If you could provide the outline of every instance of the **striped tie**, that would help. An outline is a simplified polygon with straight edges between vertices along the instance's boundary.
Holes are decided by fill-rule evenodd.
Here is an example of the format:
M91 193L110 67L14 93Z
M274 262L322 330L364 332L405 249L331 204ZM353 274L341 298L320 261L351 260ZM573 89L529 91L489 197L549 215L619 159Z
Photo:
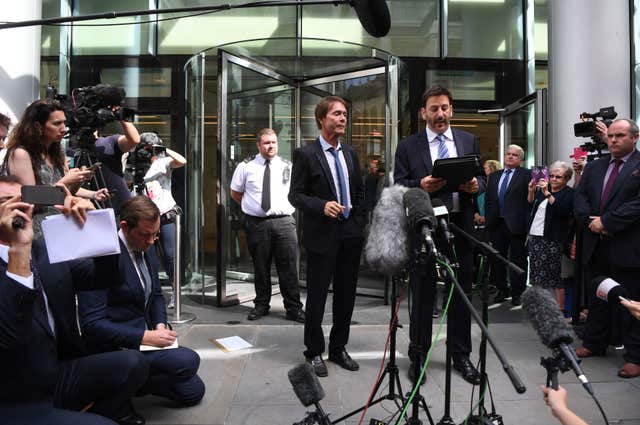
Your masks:
M439 143L438 148L438 159L442 159L449 158L449 154L448 149L445 142L445 138L443 134L438 134L436 137Z

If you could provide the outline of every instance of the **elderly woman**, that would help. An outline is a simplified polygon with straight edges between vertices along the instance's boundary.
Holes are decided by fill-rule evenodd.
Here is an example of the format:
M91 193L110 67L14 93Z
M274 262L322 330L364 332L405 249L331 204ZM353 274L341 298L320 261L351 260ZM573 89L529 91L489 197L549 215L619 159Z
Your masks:
M78 189L80 185L91 178L91 171L76 169L70 170L66 164L66 159L60 143L67 131L65 114L63 108L56 102L45 100L39 100L30 104L13 130L6 145L7 153L2 166L2 173L16 176L22 185L52 185L59 182L63 184L79 196L92 199L105 200L109 193L103 190L95 192L84 189ZM36 239L41 237L41 223L47 215L58 214L58 210L52 207L38 207L34 214L34 231Z
M555 296L560 308L564 308L565 294L561 276L561 263L563 252L563 245L566 241L568 234L569 223L572 216L573 207L574 189L566 185L573 175L573 170L567 163L558 161L549 166L549 183L545 179L533 180L529 183L528 201L532 206L528 244L530 264L530 278L533 285L537 285L554 290Z
M474 220L477 225L484 225L485 221L485 204L484 200L485 196L484 192L477 196L476 201L476 210L477 210L474 214ZM496 160L486 160L483 165L484 171L488 181L489 176L494 172L502 169L500 162Z

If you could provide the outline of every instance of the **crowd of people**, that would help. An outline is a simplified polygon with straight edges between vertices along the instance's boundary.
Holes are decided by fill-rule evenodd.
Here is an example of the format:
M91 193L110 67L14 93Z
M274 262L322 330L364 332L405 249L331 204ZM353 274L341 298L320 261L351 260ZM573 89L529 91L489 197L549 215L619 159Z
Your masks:
M0 357L7 366L2 373L0 414L22 424L42 415L58 423L144 424L130 403L133 396L153 394L173 400L177 406L198 404L206 389L198 374L200 357L186 346L162 351L176 343L177 334L167 325L167 306L159 281L160 261L153 246L159 238L164 268L173 284L174 219L181 211L171 193L171 170L186 165L185 157L166 147L155 133L139 133L132 123L121 121L122 133L95 139L100 167L71 167L61 143L67 132L65 110L54 101L40 100L30 104L14 128L6 117L0 115L0 260L0 280ZM640 302L640 294L633 283L640 261L636 242L640 234L640 155L636 150L638 126L629 119L616 119L609 127L597 122L598 135L607 143L610 153L590 162L578 156L571 165L561 160L533 170L523 167L525 152L519 145L507 145L503 163L484 158L484 172L453 188L433 174L435 160L482 154L476 135L452 127L453 96L445 87L432 86L423 93L420 112L427 129L401 140L394 155L393 183L411 188L420 188L447 206L450 221L472 235L483 226L491 243L501 255L529 273L529 283L552 290L560 309L588 309L583 345L575 352L583 358L605 354L609 343L623 342L625 363L617 374L624 378L640 377ZM347 127L347 103L337 96L327 96L316 105L315 116L319 137L312 143L294 150L292 162L278 155L278 138L273 128L257 131L256 154L236 165L229 192L244 214L248 246L254 265L256 298L247 320L257 320L269 314L271 298L271 263L275 262L287 319L304 324L304 357L319 377L329 375L323 356L348 371L360 369L347 350L366 225L380 193L384 167L378 158L369 159L364 174L356 151L343 140ZM81 226L97 204L114 208L121 254L55 264L49 264L41 224L51 214L73 215ZM434 257L426 267L412 258L408 266L411 295L408 376L415 382L430 346L437 277ZM457 292L453 295L447 331L454 367L468 383L478 384L481 376L471 360L470 315ZM507 272L503 263L491 262L491 282L497 290L493 301L519 307L528 277ZM475 253L466 238L456 238L452 246L440 240L442 250L458 262L457 279L471 298ZM60 185L66 197L63 205L36 206L20 201L22 185ZM625 287L632 300L609 304L597 298L590 283L595 276L609 276ZM307 305L301 303L297 269L298 237L293 212L303 213L302 244L306 252ZM563 390L542 389L557 418L571 418ZM572 288L583 286L583 299L566 296L567 277L575 266L584 269L583 282L573 282ZM327 350L322 325L330 284L333 288L332 323ZM149 159L146 169L134 163L134 177L127 178L122 160L127 156ZM104 187L92 186L97 171L101 171ZM74 297L77 291L77 319Z

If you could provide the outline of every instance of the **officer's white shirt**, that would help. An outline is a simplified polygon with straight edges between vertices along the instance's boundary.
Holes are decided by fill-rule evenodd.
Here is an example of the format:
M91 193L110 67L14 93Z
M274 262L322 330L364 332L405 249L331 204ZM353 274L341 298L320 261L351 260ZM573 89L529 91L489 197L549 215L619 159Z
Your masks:
M438 159L439 144L439 140L437 140L438 133L434 132L427 125L426 131L432 162L435 163L435 160ZM445 146L447 147L449 158L453 158L458 157L457 148L456 148L451 127L448 127L446 131L442 133L445 140ZM452 212L460 212L459 192L452 192Z
M288 200L291 172L291 163L277 156L270 161L271 207L266 213L261 209L262 193L262 186L265 167L265 158L258 154L250 161L244 161L239 163L233 175L230 187L234 191L243 193L241 208L244 213L248 215L260 217L279 215L292 215L295 209Z

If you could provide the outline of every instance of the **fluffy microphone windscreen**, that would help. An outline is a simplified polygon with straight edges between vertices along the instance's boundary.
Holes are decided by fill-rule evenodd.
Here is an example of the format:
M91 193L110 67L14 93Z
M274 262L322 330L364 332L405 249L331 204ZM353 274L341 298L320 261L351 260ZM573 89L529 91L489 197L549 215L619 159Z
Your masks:
M419 188L411 188L403 195L403 203L405 207L408 219L409 228L414 230L425 224L429 226L431 229L435 228L434 212L429 194Z
M409 257L407 221L403 205L403 196L408 190L405 186L394 185L383 190L372 215L372 219L365 247L365 260L371 269L384 274L393 274L399 272L404 266Z
M306 407L318 402L324 398L325 393L311 365L307 363L305 363L295 367L288 371L288 378L297 396L303 405Z
M532 325L537 332L543 344L550 348L554 348L561 343L570 344L573 340L573 332L565 320L560 310L556 301L549 290L543 288L538 286L532 286L525 291L522 296L522 305L525 312Z

